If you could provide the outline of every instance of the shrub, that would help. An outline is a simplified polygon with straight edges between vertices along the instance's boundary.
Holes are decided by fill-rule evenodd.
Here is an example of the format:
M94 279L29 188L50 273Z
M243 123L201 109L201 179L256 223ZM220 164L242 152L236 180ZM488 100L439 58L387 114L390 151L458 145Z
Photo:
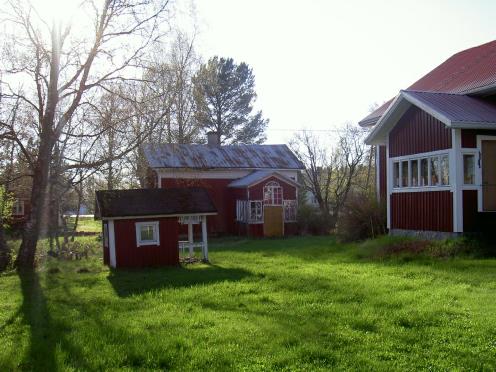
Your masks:
M298 210L297 219L299 230L301 234L323 235L330 233L330 228L331 224L330 217L323 215L319 210L314 207L305 204L301 204Z
M365 193L354 193L349 196L339 216L337 226L337 235L339 240L347 242L362 240L382 235L386 233L386 210L385 206L377 201L375 196Z

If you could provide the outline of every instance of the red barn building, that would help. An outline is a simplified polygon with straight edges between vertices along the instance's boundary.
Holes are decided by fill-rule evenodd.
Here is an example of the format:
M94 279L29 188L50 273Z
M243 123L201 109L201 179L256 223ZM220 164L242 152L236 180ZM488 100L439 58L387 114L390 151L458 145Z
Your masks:
M189 243L193 246L192 224L202 222L202 241L201 245L204 259L208 260L207 226L206 217L216 215L216 210L206 190L197 188L186 189L145 189L97 191L95 218L102 220L104 263L114 268L123 267L142 267L172 265L179 265L179 230L180 222L189 224Z
M298 174L304 166L286 145L230 145L222 146L215 142L217 135L209 135L209 144L203 145L172 144L146 145L143 150L149 166L155 176L151 186L160 188L191 187L201 187L207 190L218 212L217 216L209 217L209 231L218 234L236 234L254 236L280 236L296 233L296 215L298 195Z
M489 43L457 53L405 90L401 91L396 98L386 103L361 121L359 125L372 128L366 142L377 147L377 182L378 196L387 202L387 223L391 233L407 234L413 232L428 235L446 236L469 232L480 232L496 224L496 40Z

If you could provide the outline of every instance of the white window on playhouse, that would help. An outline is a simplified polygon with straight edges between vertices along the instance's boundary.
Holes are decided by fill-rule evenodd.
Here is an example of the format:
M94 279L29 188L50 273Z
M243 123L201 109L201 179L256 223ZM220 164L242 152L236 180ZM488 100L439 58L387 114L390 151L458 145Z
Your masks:
M282 188L278 183L274 181L269 181L264 187L264 205L282 205L283 203L283 192Z
M160 245L159 236L159 221L155 221L151 222L136 222L136 240L137 246L154 245Z

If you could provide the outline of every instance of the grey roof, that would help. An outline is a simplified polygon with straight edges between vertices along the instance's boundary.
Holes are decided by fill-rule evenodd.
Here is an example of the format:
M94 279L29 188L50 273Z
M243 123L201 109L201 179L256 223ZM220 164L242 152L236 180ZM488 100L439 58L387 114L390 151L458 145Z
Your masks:
M441 121L449 121L451 126L455 127L459 124L474 125L478 123L496 124L496 104L487 99L468 96L467 95L414 91L402 91L406 98L416 105L424 105L428 108L446 119Z
M223 146L188 144L161 144L157 145L145 144L143 148L144 153L150 167L155 168L189 168L200 169L223 168L264 169L304 169L303 165L290 149L285 145L231 145Z
M129 217L134 216L166 216L170 215L207 214L215 214L217 211L208 194L207 190L200 188L173 188L169 189L146 189L114 190L96 191L96 209L95 218Z
M271 176L275 176L290 184L298 185L296 182L284 176L277 172L273 171L268 171L262 170L264 171L255 171L244 177L231 182L228 186L229 187L241 188L246 187L253 185L262 180Z

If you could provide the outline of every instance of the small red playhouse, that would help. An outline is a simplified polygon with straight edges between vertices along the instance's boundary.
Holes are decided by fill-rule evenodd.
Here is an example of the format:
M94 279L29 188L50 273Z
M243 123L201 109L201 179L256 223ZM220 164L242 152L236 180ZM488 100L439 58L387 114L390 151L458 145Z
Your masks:
M188 224L188 244L193 248L193 224L201 224L202 238L201 246L204 259L208 261L207 222L206 216L216 215L216 210L206 190L199 188L175 189L143 189L96 191L96 208L95 219L102 219L104 263L114 268L123 267L140 267L174 265L179 265L179 223Z

